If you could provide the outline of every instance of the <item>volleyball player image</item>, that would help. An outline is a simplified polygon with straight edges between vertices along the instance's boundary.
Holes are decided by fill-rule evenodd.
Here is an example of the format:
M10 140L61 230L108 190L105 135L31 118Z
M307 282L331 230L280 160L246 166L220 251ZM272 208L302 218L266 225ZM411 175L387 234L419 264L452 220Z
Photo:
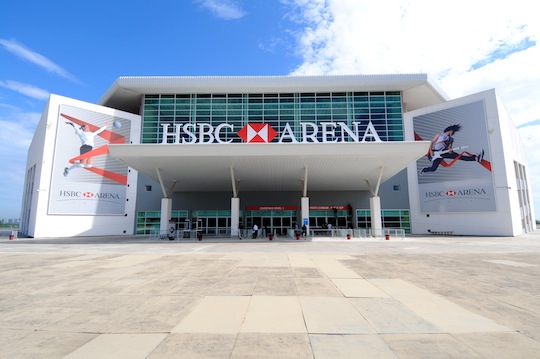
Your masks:
M104 126L93 132L92 132L87 124L83 124L79 127L72 122L64 122L67 124L72 126L81 141L82 144L80 148L80 156L93 150L95 136L99 134L105 130L109 126L110 122L107 122ZM76 168L92 168L93 157L89 156L76 161L69 167L65 167L63 174L67 177L70 171Z

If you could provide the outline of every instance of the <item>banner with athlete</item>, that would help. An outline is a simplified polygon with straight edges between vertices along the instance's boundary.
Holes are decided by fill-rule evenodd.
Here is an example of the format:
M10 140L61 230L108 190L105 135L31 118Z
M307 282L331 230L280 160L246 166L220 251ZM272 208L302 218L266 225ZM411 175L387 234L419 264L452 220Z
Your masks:
M125 215L127 175L128 171L127 165L111 157L108 153L108 144L112 143L116 144L129 143L131 124L130 120L120 118L104 113L97 112L64 104L60 106L59 112L53 169L49 208L49 214L110 215Z
M417 161L417 167L420 208L421 212L473 212L496 211L495 195L493 181L485 110L483 100L437 111L419 116L413 118L415 140L431 141L426 151L426 155Z

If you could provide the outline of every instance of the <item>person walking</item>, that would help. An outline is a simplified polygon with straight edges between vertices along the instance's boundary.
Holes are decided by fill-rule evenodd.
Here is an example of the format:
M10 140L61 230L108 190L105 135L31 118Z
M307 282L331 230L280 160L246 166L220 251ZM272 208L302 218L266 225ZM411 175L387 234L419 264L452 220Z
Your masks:
M254 224L253 229L253 237L251 238L256 239L258 236L258 225L256 224Z

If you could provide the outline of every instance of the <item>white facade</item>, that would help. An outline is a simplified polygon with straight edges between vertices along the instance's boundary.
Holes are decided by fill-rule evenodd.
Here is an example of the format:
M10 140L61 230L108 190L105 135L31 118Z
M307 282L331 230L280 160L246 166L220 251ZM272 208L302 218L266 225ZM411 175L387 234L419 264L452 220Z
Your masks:
M132 234L135 219L134 214L137 176L136 171L130 170L127 176L127 186L122 186L125 191L125 201L122 213L108 214L96 214L100 210L85 214L76 212L93 200L80 198L82 193L96 193L106 184L98 183L88 184L83 181L72 185L64 181L63 169L70 164L61 162L62 153L60 153L62 138L58 137L59 126L65 126L72 133L71 126L65 125L66 119L60 116L62 106L68 106L85 111L96 117L103 116L112 118L121 118L131 121L140 122L140 116L56 95L51 95L44 111L29 149L27 161L27 172L23 197L23 206L20 228L20 232L33 237L60 237L83 236L118 235ZM68 205L67 209L72 213L57 213L63 210L55 210L51 205L54 198ZM58 199L59 191L69 191L73 196L69 199ZM134 126L131 134L131 138L139 138L138 129ZM75 142L79 140L73 135Z
M439 179L434 179L436 192L443 194L435 200L439 204L446 202L457 202L453 210L438 211L434 210L421 210L421 199L427 195L420 185L413 185L419 182L419 173L420 167L415 164L408 167L411 219L411 233L416 234L443 233L463 235L517 236L535 229L534 212L528 175L524 170L521 175L515 172L517 168L527 169L527 162L523 142L498 96L493 89L433 106L406 113L405 121L409 138L413 139L413 121L420 116L437 113L470 104L480 103L485 112L485 132L487 136L487 145L484 149L485 153L485 160L490 162L491 170L491 182L486 184L462 180L447 181ZM485 190L489 194L477 200L484 202L494 201L491 209L476 211L472 192L482 192ZM465 182L466 195L455 194L460 181ZM469 164L464 162L457 164L462 166L462 171L466 171L468 166L482 167L475 163ZM477 139L483 135L480 129L471 135ZM489 191L489 187L493 188L493 199ZM460 119L454 118L455 123L459 123ZM421 179L430 176L424 173ZM437 170L443 172L448 170L444 169ZM458 132L455 137L460 137ZM479 169L487 174L484 169Z
M213 77L121 78L114 83L97 105L51 94L29 149L21 217L20 232L32 237L54 237L124 235L136 234L137 211L161 211L161 230L165 230L172 211L180 209L230 209L230 235L237 236L240 214L245 207L299 206L298 223L310 222L310 207L352 204L355 209L371 210L372 229L379 231L383 228L380 212L393 194L409 212L411 234L435 234L516 236L536 229L534 219L524 146L515 127L493 89L451 101L426 75L337 76L335 77ZM142 112L141 98L148 94L221 94L230 89L242 94L292 92L389 91L401 93L404 140L364 142L340 139L331 121L318 123L326 134L321 141L308 141L309 135L297 142L290 131L291 144L280 141L253 144L240 142L230 143L219 138L214 143L202 141L213 136L200 137L199 143L166 142L141 143L143 116L129 112ZM485 157L482 161L445 164L434 173L419 176L422 168L431 165L425 156L433 132L460 121L463 129L455 135L456 144L464 144L463 156L470 156L483 148ZM80 166L80 161L90 155L79 153L80 140L74 131L75 127L87 123L95 130L108 125L95 139L93 167ZM398 177L396 188L403 186L409 197L398 195L387 188L383 194L378 191L386 182ZM227 124L227 135L234 135L238 130ZM153 185L159 193L145 192L144 188Z

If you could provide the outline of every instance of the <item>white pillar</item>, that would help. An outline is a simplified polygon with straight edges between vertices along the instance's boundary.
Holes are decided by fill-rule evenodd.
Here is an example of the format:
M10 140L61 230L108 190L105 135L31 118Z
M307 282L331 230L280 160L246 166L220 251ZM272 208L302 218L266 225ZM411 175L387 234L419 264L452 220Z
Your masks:
M162 198L161 203L161 207L160 228L160 234L165 233L168 231L168 223L171 218L172 210L172 199L170 198Z
M239 224L240 206L240 199L237 197L232 197L231 200L231 237L237 237L239 233L239 229L238 228Z
M376 196L372 196L370 199L371 224L372 234L375 236L383 236L382 229L381 206L380 201L380 197Z
M300 224L300 228L305 224L307 229L307 233L309 233L309 197L302 197L301 200L301 218L302 222Z

